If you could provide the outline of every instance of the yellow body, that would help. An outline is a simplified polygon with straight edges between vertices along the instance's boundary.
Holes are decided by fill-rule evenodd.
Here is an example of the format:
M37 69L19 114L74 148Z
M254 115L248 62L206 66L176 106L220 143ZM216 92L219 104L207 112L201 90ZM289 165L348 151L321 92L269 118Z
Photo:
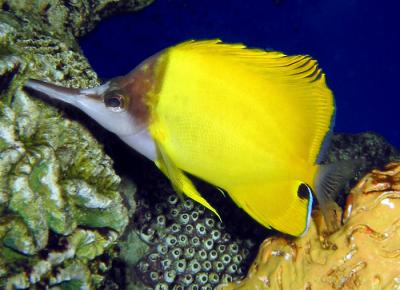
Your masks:
M150 98L151 115L150 130L159 150L158 167L166 174L177 189L216 212L194 187L183 171L188 172L227 191L234 201L263 226L294 235L301 235L307 227L308 202L298 197L297 191L300 184L305 183L312 187L317 170L316 159L325 135L329 130L334 108L332 92L325 85L325 76L318 67L316 61L307 56L287 56L279 52L269 52L247 48L242 45L223 44L217 40L205 41L189 41L170 48L159 55L159 85Z

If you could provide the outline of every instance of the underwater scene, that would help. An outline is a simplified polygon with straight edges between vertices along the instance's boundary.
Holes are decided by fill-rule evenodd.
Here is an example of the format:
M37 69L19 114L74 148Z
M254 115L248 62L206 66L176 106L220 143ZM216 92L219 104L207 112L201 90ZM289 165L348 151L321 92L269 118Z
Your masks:
M267 0L239 1L217 0L68 0L1 0L0 17L0 289L127 289L131 290L164 289L249 289L400 289L400 142L398 74L400 42L398 16L400 4L395 1Z

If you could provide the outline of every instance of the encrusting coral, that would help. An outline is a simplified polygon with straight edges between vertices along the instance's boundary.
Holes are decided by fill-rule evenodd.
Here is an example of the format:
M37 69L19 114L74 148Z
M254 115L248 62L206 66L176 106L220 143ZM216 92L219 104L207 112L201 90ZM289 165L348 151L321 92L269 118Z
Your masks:
M344 226L337 232L329 236L324 230L324 226L319 212L315 212L315 218L307 235L296 240L290 240L283 238L269 238L264 241L260 248L258 255L244 280L236 283L221 285L217 289L400 289L400 273L399 269L400 259L399 249L400 241L400 163L390 163L382 171L374 170L363 178L352 190L348 197L344 213Z
M0 212L1 216L0 231L0 285L9 289L31 287L37 284L55 285L65 282L88 287L101 281L102 277L88 267L87 262L102 254L113 245L127 224L127 214L118 191L119 177L113 172L111 159L104 154L101 148L90 134L75 122L64 120L52 108L32 99L14 84L18 79L17 73L26 69L23 54L18 58L15 53L7 56L4 50L0 62L3 94L0 100ZM6 31L2 29L3 37ZM58 274L54 274L57 268Z
M69 19L81 11L72 7L85 5L86 1L80 1L74 6L72 2L67 6L58 1L42 1L35 5L28 1L1 1L0 22L0 288L13 289L47 287L51 289L63 288L86 289L100 286L115 254L113 247L128 223L128 213L119 192L120 179L114 172L111 159L105 155L102 148L85 128L77 123L61 118L56 109L30 97L21 87L28 77L51 80L69 86L88 87L98 85L98 79L79 50L74 37L91 27L83 27L90 21L94 23L98 16L95 12L83 22L78 23L73 27L78 30L65 29ZM56 18L60 11L66 12L67 18ZM38 8L44 13L26 14ZM98 12L107 6L107 1L101 1L104 5Z

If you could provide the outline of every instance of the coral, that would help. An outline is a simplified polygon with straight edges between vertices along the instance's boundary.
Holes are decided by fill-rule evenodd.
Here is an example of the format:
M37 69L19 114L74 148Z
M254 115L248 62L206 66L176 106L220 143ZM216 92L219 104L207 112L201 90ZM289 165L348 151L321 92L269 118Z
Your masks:
M46 80L70 87L91 87L99 84L98 78L79 49L76 38L90 31L101 18L120 11L137 10L153 0L131 0L69 1L47 0L36 1L0 0L0 111L0 288L88 288L103 287L106 273L110 267L124 272L106 282L108 289L116 289L121 286L133 289L144 289L139 280L156 289L197 289L213 289L217 284L241 279L256 241L238 237L200 206L187 199L178 199L164 183L152 193L158 196L156 200L150 200L141 196L137 206L132 196L133 186L118 191L119 179L112 170L112 163L89 133L77 123L61 118L55 109L29 97L20 87L28 77ZM327 160L342 159L359 154L342 148L349 145L354 139L344 137L334 144L332 153ZM128 216L134 219L119 244L120 256L115 245L126 227ZM393 151L381 146L372 157L392 155ZM365 141L367 145L358 147L361 155L369 154L366 149L376 143ZM119 193L123 193L124 203L130 207L127 212ZM241 226L249 224L238 215ZM62 114L70 116L67 108ZM121 260L125 264L117 265Z
M105 155L102 148L85 128L73 121L61 118L56 109L36 99L32 99L21 87L28 77L43 79L74 87L89 87L99 84L97 77L80 51L74 36L87 32L106 10L124 5L129 1L95 1L35 1L0 1L2 9L0 13L0 288L14 289L19 288L92 288L101 285L105 275L117 253L114 246L126 227L128 220L128 212L119 193L120 178L114 172L111 159ZM135 208L131 207L129 214L133 214Z
M260 238L271 234L260 228L233 204L230 208L227 199L218 193L212 200L222 215L223 229L218 229L221 225L219 220L196 204L190 212L188 221L184 207L185 202L175 196L168 184L162 183L162 176L148 176L155 174L146 168L146 164L141 164L146 179L140 187L137 195L138 203L138 210L134 216L136 228L130 229L135 233L140 235L141 239L147 243L149 247L145 257L139 260L138 264L125 261L125 276L129 283L141 281L148 285L149 289L153 289L158 285L158 289L180 289L187 283L199 283L201 276L196 280L196 275L200 273L185 275L189 266L199 265L191 262L194 257L206 251L208 259L213 259L216 252L208 250L202 230L197 233L196 228L196 223L205 224L205 219L212 219L214 223L214 228L207 231L207 238L213 234L216 238L220 236L216 230L220 231L222 235L229 234L232 239L226 243L240 246L238 251L245 254L230 260L238 263L229 268L225 267L225 271L234 272L237 264L239 270L232 274L224 275L213 272L213 262L208 273L213 288L224 279L239 280L244 270L248 270L249 259L255 256L256 249L255 244L259 244ZM335 161L339 159L353 159L361 156L372 162L367 166L372 166L374 159L382 162L386 160L395 158L397 152L379 136L368 133L354 136L342 134L334 135L331 147L329 148L327 161ZM120 154L115 154L118 164L130 170L133 161L128 158L129 152L124 151L113 143L113 148ZM194 241L182 231L188 223L192 224ZM183 239L180 244L176 241L177 247L175 254L172 249L176 246L164 246L170 243L171 239L179 241L181 234ZM128 249L137 242L124 242L120 247ZM195 245L201 244L196 251L186 249L193 241ZM130 289L139 289L139 286L131 287L121 283L120 287ZM204 195L210 188L200 188ZM192 219L192 215L198 220L195 224ZM176 274L169 272L172 268ZM346 157L341 153L346 151ZM209 264L205 262L206 270ZM173 276L173 282L168 283ZM176 200L176 204L169 199ZM376 152L372 156L370 152ZM136 177L141 173L135 173ZM182 271L184 266L186 272ZM176 261L176 256L180 256Z
M396 160L400 160L400 153L382 137L375 133L369 132L356 134L347 134L341 133L333 135L323 161L325 163L334 163L341 160L354 160L357 164L355 174L343 187L343 193L350 192L351 189L361 177L373 169L382 167L389 162ZM344 206L346 199L346 194L338 195L337 201L340 206Z
M119 12L129 12L136 11L150 4L154 0L95 0L72 0L68 1L52 0L29 1L11 0L0 0L0 6L3 11L9 12L17 16L19 20L25 22L29 21L30 25L39 31L49 31L62 37L65 42L66 34L70 34L69 41L74 41L74 37L78 37L82 36L94 28L97 23L103 18L110 15L114 15Z
M362 158L365 162L362 166L363 171L367 170L369 171L373 168L383 166L389 162L400 158L400 153L382 137L373 132L365 132L367 133L355 134L335 134L332 138L324 161L330 163L340 160L358 159Z
M400 240L399 214L400 206L400 163L390 163L382 171L374 170L363 178L352 190L347 200L344 215L344 226L337 232L328 237L324 230L323 221L319 212L315 212L313 222L307 235L296 240L272 237L265 240L261 246L258 255L250 269L246 278L240 282L221 285L216 289L396 289L400 287L398 266L400 262L399 248Z
M30 99L26 93L17 88L10 102L5 97L0 100L0 210L1 217L0 232L0 286L25 287L46 281L52 286L70 279L71 271L75 271L79 282L87 285L95 282L96 275L92 275L84 261L89 261L102 254L113 245L127 224L127 213L118 191L119 177L113 172L111 159L106 156L90 134L75 122L64 120L52 109L37 101ZM23 65L3 57L0 66L3 70L2 77ZM56 268L60 272L56 276L50 275Z
M236 241L231 238L230 234L225 231L222 223L218 221L201 206L188 199L179 200L175 194L170 194L168 198L169 207L164 203L158 203L154 205L154 211L146 204L141 204L141 211L143 215L139 217L141 239L147 240L149 244L153 244L145 257L140 260L137 266L137 275L145 284L161 289L166 289L167 285L186 287L204 287L201 289L213 289L221 280L230 281L243 275L242 262L249 255L248 251L241 241ZM147 207L147 211L142 210Z
M157 185L152 189L146 188L146 197L138 195L138 210L134 216L136 228L133 230L141 240L146 242L148 248L144 256L138 261L127 261L124 254L120 256L128 266L130 272L125 273L129 283L140 281L152 289L212 289L222 281L229 282L243 277L245 269L245 261L254 245L250 240L243 240L230 234L223 224L211 213L202 206L189 199L177 196L171 189L167 182L159 180ZM120 243L121 251L125 252L131 248L128 243ZM149 198L149 194L158 195L154 198ZM129 289L138 289L122 285L120 286Z

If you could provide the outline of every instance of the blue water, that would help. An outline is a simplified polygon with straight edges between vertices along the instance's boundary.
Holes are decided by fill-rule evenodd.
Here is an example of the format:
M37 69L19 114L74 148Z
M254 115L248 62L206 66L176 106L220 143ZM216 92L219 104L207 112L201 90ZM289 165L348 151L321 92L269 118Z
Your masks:
M83 50L92 65L101 78L106 79L128 72L144 59L166 47L188 39L220 38L227 42L241 42L253 47L277 49L288 54L309 54L317 59L327 75L328 84L334 92L337 106L337 111L335 132L353 132L374 131L380 133L396 146L400 146L400 94L399 90L400 78L400 41L400 25L399 21L400 1L394 0L383 1L363 0L222 0L157 0L153 5L138 13L130 15L121 15L106 20L99 24L96 29L80 41Z

